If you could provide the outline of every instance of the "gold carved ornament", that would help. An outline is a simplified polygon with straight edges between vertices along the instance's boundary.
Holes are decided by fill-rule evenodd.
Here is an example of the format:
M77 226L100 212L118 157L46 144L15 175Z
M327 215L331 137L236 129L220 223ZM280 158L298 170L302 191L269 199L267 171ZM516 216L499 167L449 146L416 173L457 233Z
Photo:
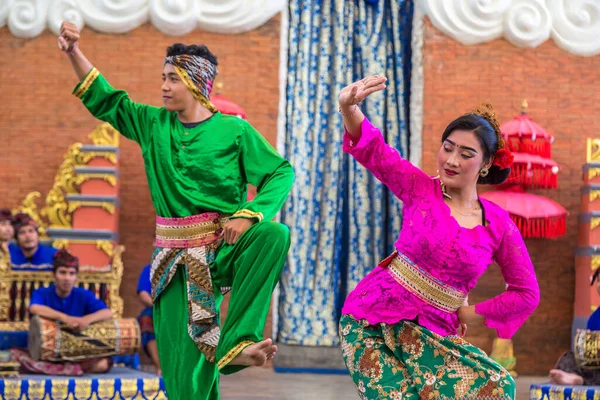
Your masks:
M591 259L591 268L592 272L595 272L599 267L600 269L600 256L592 256Z
M588 138L587 145L587 163L600 162L600 139Z
M89 138L93 141L93 144L98 145L114 146L117 147L119 146L120 135L118 131L111 126L110 124L105 122L96 127L93 132L89 134Z
M600 139L588 138L587 143L587 163L591 163L600 162ZM600 168L590 168L588 172L590 181L596 177L600 175Z
M79 186L83 183L91 179L101 179L107 182L112 186L116 186L117 180L116 176L114 174L92 173L79 173L75 178L75 185Z
M70 214L72 213L81 207L100 207L104 210L113 215L114 215L115 211L115 204L108 202L83 201L70 201L68 205L68 213Z
M36 191L28 194L22 202L18 208L12 210L13 214L19 213L20 212L28 214L38 225L38 231L41 239L48 239L46 232L47 227L45 223L40 216L36 203L36 199L41 197L41 193Z
M53 247L60 249L68 249L69 245L74 243L77 244L95 244L97 249L102 251L109 257L114 257L114 245L112 241L108 240L90 240L68 239L57 239L52 242Z

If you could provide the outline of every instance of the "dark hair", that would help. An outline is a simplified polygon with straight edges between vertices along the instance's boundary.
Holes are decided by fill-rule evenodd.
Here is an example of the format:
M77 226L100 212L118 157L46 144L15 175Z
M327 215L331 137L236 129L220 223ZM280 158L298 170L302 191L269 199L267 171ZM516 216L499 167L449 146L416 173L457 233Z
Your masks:
M0 209L0 221L9 221L12 225L12 220L13 218L11 210L4 208L2 209Z
M28 214L20 212L13 216L12 220L12 224L14 229L14 236L18 243L18 237L20 229L23 227L30 225L35 228L39 235L38 226L34 219Z
M187 45L180 43L175 43L167 48L166 53L167 57L171 56L182 55L193 55L201 57L206 59L215 65L218 65L217 57L204 45Z
M56 252L53 258L53 272L56 273L57 269L61 267L74 268L78 273L79 269L79 262L78 257L72 256L66 249L61 249Z
M484 162L488 162L498 149L498 136L491 123L484 118L474 114L466 114L452 121L446 128L441 139L442 143L456 130L472 131L477 137L484 151ZM501 169L496 165L490 165L488 176L484 177L480 176L477 182L479 184L488 184L495 185L503 183L508 177L510 173L511 168Z
M600 273L600 268L598 268L594 273L592 276L591 281L591 285L593 286L596 280L597 280Z

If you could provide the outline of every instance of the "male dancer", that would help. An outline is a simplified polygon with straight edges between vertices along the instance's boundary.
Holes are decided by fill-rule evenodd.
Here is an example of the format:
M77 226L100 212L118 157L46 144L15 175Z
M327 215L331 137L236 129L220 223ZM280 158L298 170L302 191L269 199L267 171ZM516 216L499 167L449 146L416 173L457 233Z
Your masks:
M126 137L141 145L152 199L157 213L156 250L153 256L151 274L154 308L154 321L160 360L169 399L215 399L219 397L218 373L230 374L248 366L261 365L274 356L277 349L270 339L263 340L262 334L270 303L272 291L278 280L290 244L288 227L271 221L283 204L293 184L293 169L250 124L240 118L220 114L209 100L212 84L217 73L217 58L204 46L175 44L167 49L167 56L164 61L162 93L164 107L158 108L133 102L124 91L115 90L87 59L78 46L79 32L75 25L64 22L61 28L59 47L67 54L80 81L73 92L95 117L110 123ZM221 330L218 310L225 291L231 289L227 318ZM247 203L247 183L259 188L256 197Z

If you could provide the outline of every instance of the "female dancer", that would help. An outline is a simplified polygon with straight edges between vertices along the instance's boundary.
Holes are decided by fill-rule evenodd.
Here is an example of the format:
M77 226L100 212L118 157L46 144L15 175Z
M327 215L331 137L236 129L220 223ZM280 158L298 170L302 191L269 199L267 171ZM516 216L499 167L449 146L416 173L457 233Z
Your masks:
M539 290L533 266L519 231L504 210L492 203L478 197L476 184L500 184L508 177L513 157L504 146L494 111L488 103L451 122L442 135L438 158L439 176L432 178L403 158L396 150L385 143L380 131L367 120L357 105L368 96L385 88L386 77L372 76L347 86L339 94L339 104L346 130L342 148L369 170L397 196L403 201L403 228L395 245L396 251L365 277L349 295L342 310L340 331L345 362L362 399L514 399L515 383L508 373L481 350L462 339L457 332L462 323L463 335L468 324L481 323L496 330L499 338L510 338L539 304ZM474 306L468 305L467 295L486 268L494 261L499 265L507 285L504 293Z

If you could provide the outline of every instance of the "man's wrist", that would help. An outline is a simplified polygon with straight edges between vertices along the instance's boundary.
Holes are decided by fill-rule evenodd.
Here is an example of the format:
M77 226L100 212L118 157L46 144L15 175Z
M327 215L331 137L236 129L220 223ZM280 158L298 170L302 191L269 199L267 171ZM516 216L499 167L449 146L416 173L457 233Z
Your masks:
M76 52L78 48L78 42L75 42L72 47L71 51L65 50L65 53L71 57L76 55Z

